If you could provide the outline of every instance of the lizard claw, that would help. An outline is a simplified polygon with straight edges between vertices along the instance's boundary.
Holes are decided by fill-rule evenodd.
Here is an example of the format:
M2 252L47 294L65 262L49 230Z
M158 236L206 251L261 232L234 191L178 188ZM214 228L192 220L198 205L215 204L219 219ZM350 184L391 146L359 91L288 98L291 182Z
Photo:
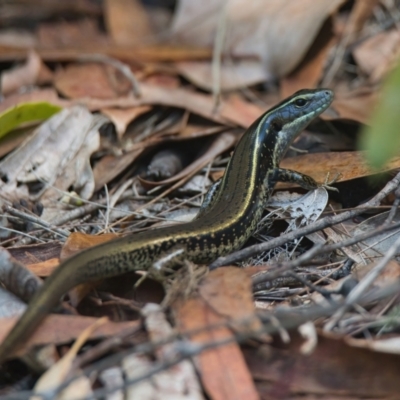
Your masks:
M337 173L335 177L330 182L329 179L330 173L328 172L324 183L319 185L319 187L322 187L328 190L339 192L340 191L336 188L329 185L331 185L334 183L336 183L342 175L341 173Z

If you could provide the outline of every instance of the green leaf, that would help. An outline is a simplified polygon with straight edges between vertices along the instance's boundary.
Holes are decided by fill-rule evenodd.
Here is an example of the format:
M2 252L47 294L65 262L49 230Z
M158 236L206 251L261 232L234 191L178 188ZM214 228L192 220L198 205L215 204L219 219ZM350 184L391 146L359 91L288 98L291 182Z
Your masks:
M393 157L400 154L400 64L389 75L384 84L380 101L370 120L370 126L365 128L362 135L360 144L361 148L367 151L367 160L373 169L379 169L383 167L388 160Z
M381 99L370 120L370 126L366 127L363 132L361 137L360 144L361 149L366 150L367 161L373 168L378 169L382 168L389 159L400 154L400 63L390 74L386 80L383 87Z
M20 125L24 123L43 120L50 117L61 110L61 107L45 102L32 102L30 103L23 103L5 110L4 112L0 114L0 138L1 138L14 129Z

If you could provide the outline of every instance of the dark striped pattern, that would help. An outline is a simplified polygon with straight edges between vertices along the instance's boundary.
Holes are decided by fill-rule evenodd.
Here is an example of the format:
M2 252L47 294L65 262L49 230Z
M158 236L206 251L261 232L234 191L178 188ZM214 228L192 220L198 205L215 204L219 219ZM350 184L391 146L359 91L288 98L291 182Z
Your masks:
M330 105L334 94L329 90L303 90L285 100L264 114L250 126L239 142L229 163L224 176L209 205L203 210L200 218L185 224L148 231L108 242L82 252L61 264L32 300L24 314L0 347L0 363L20 343L25 340L42 320L54 307L62 296L79 283L119 275L126 272L140 269L153 270L161 265L170 266L185 258L197 263L208 263L223 255L240 248L253 233L260 219L264 206L272 192L278 177L277 168L282 157L294 139L311 120L323 112ZM160 264L159 259L167 261ZM169 260L171 255L177 255Z

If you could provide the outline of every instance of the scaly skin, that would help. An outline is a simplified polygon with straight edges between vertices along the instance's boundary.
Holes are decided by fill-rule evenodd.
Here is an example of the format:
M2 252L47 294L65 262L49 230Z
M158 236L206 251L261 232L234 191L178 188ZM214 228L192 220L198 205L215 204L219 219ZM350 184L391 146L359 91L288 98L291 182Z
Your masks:
M173 264L185 258L196 263L208 263L241 247L253 233L261 217L264 206L270 197L277 181L282 176L310 188L318 186L312 178L298 174L292 175L279 168L279 163L292 142L311 120L323 112L333 101L333 92L326 89L302 90L265 113L251 125L240 140L228 165L224 176L199 217L189 223L152 230L117 239L86 250L72 257L61 264L32 299L26 311L0 346L0 363L7 357L29 336L45 317L57 304L62 296L75 286L81 283L110 277L136 270L154 270L162 267L156 261L174 255L168 264Z

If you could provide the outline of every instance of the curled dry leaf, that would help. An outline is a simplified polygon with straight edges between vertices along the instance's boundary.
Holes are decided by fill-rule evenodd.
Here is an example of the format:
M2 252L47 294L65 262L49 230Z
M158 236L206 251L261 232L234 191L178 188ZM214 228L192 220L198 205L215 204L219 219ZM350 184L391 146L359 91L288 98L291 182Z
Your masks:
M213 47L216 35L223 35L224 25L227 33L224 43L223 53L228 53L238 58L258 58L261 62L263 70L253 68L251 76L241 73L240 69L231 67L229 72L233 77L236 73L236 81L246 85L254 82L256 77L266 80L284 76L295 68L307 51L327 18L343 4L345 0L339 0L328 2L316 2L312 0L291 0L283 2L279 0L261 0L249 2L244 0L195 3L191 0L179 1L172 28L174 35L172 40L194 45ZM211 73L203 73L207 67L204 63L201 67L190 71L185 67L185 75L190 75L195 82L201 82L202 87L210 87L209 80ZM208 63L210 71L212 66ZM227 66L232 63L227 62Z
M220 80L218 84L222 90L227 91L252 85L265 81L265 70L259 61L244 60L239 62L229 62L222 64L220 72ZM208 61L184 61L176 64L176 67L183 76L198 87L205 90L212 91L214 79L211 63Z
M67 97L74 99L82 98L86 97L100 99L114 99L127 94L131 91L131 84L128 79L112 66L95 63L85 63L81 64L73 64L57 72L54 79L54 84L57 90Z
M107 116L114 123L119 140L121 139L126 130L127 126L132 122L138 117L143 114L151 110L151 106L139 106L137 107L131 107L122 109L114 108L107 108L101 109L101 112Z
M182 148L165 148L167 149L162 149L156 153L154 155L148 165L146 173L144 178L149 178L153 179L157 181L170 178L178 173L183 169L185 160L187 159L186 155L186 151L184 152Z
M202 156L198 158L192 163L185 168L180 172L172 177L161 181L154 182L140 179L146 186L151 187L162 185L171 184L176 182L188 176L191 176L201 169L209 163L213 161L215 157L231 148L236 140L236 135L226 132L217 136L213 141L207 150Z
M69 236L62 249L60 257L61 261L63 261L72 256L86 249L117 238L119 235L111 233L99 235L91 235L78 232L74 232Z
M328 202L329 198L326 188L320 187L313 191L310 191L303 195L300 195L296 193L282 192L278 192L273 195L268 203L268 208L273 207L271 208L277 209L273 212L278 216L278 219L287 220L288 224L287 232L292 231L311 223L318 219L324 210Z
M27 302L31 299L43 282L35 275L28 270L22 265L12 258L6 249L0 247L0 281L5 285L8 290L22 299Z
M311 176L318 182L325 182L328 172L331 178L335 177L337 174L341 174L338 180L340 182L376 174L376 171L372 171L368 166L363 156L363 152L331 152L327 153L321 153L307 154L285 159L281 162L281 167L298 171ZM388 171L400 168L400 157L394 157L380 172ZM278 188L289 187L290 184L283 183L279 183Z
M14 258L19 262L25 265L33 264L48 260L54 258L59 258L61 250L61 244L54 241L40 244L20 246L16 247L12 247L7 249L10 254Z
M126 153L121 156L109 155L104 156L94 167L93 171L94 175L95 183L95 191L97 191L116 177L138 158L143 151L144 147L143 148L130 151Z
M37 199L40 195L42 203L45 207L42 218L46 220L52 213L46 205L61 197L59 190L65 191L72 186L84 198L88 198L92 195L94 187L93 175L90 164L90 156L99 146L99 127L106 121L105 117L93 116L85 107L75 106L70 109L65 109L51 118L39 127L29 139L15 151L0 162L0 172L3 178L0 184L0 194L11 199L17 198ZM41 185L37 191L30 192L30 188L33 183ZM45 185L52 185L56 188L49 188Z
M25 86L29 86L41 83L49 83L52 79L52 72L45 66L37 53L33 51L29 51L27 60L24 64L3 72L0 77L0 87L2 95L8 95Z

